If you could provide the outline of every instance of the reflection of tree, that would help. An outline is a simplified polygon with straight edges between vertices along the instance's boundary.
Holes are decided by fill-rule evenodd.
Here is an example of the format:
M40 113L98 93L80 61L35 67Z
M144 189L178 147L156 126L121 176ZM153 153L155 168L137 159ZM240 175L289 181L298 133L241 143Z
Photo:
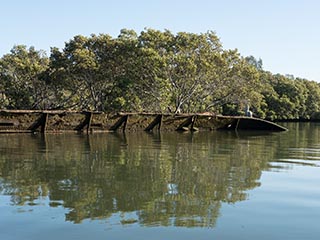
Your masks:
M119 134L96 134L90 135L58 134L46 135L46 137L25 135L0 137L0 192L12 195L12 204L31 204L40 197L49 196L51 202L49 206L56 206L56 203L62 202L63 206L69 209L66 220L78 223L84 219L107 218L117 212L129 212L136 211L139 223L145 225L153 224L183 226L214 226L222 202L234 203L246 199L246 191L259 186L259 179L263 170L268 168L268 163L281 148L281 134L266 135L258 137L238 135L227 132L205 132L181 134L175 133L134 133L125 135Z

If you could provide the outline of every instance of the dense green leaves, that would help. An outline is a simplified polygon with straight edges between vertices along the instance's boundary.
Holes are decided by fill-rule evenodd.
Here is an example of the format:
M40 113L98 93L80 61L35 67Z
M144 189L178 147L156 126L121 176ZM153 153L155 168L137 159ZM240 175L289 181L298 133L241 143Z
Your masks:
M303 79L292 79L285 76L279 74L273 75L270 73L262 72L261 76L263 79L264 89L262 92L265 105L263 107L263 112L265 113L265 117L271 119L309 119L315 113L320 111L318 102L320 95L320 87L318 83L312 81L308 81Z
M24 46L15 46L11 51L0 59L0 108L21 109L78 109L97 110L110 112L115 111L188 112L212 112L226 114L244 114L244 108L249 104L255 116L272 119L294 119L315 117L320 110L320 88L318 83L300 79L296 79L290 75L274 75L263 70L261 59L257 60L252 56L242 57L237 50L225 50L216 34L212 32L198 34L182 32L175 34L168 30L162 31L147 29L138 34L132 30L122 29L118 37L114 38L106 34L83 36L77 36L65 43L64 49L52 48L49 59L42 51L37 51L32 47L28 49Z
M47 87L44 81L41 79L42 75L46 70L48 66L48 59L43 52L37 51L32 47L28 49L24 46L16 46L12 49L10 54L4 55L0 60L0 76L1 98L0 103L3 107L19 109L43 109L47 107L46 101L49 97Z

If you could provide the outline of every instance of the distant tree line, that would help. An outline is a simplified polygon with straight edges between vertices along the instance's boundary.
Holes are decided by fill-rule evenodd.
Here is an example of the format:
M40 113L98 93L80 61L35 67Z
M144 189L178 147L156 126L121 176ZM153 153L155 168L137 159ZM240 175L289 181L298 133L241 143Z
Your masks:
M320 83L287 75L274 74L263 70L262 60L252 56L242 57L237 50L225 50L216 34L212 32L198 34L182 32L174 34L168 30L162 31L147 29L138 34L132 30L123 29L116 39L106 34L83 36L76 36L68 42L62 50L52 47L49 58L44 51L22 45L14 46L11 52L0 58L0 109L65 109L88 110L111 112L125 111L129 112L142 111L179 113L184 112L213 112L218 114L235 115L243 114L245 105L249 104L254 116L270 119L309 119L317 116L320 111Z

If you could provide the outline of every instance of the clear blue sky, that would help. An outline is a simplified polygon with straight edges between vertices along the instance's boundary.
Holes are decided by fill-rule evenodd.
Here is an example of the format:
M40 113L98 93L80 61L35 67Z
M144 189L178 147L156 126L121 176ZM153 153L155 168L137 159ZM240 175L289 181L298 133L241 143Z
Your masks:
M313 80L320 81L320 1L316 0L189 0L126 0L112 1L104 0L5 0L0 2L0 56L9 52L12 47L17 44L22 44L44 50L49 54L50 47L63 47L65 42L79 34L87 36L93 33L106 33L116 37L123 28L132 29L139 33L147 27L159 30L168 29L175 33L181 31L197 33L213 30L219 37L225 49L232 49L237 48L243 56L252 55L263 60L264 69L275 73L288 74Z

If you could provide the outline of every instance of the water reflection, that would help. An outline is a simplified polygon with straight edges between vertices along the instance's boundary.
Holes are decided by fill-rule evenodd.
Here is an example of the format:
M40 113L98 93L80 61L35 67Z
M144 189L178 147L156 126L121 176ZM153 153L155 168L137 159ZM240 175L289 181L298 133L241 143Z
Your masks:
M64 220L79 223L85 219L109 218L115 213L122 213L122 224L138 223L142 225L183 226L192 227L196 226L211 227L215 225L222 202L233 203L247 199L247 190L261 186L259 181L262 171L271 168L270 161L279 157L284 148L281 139L289 133L264 134L260 135L230 132L156 133L133 133L129 134L117 133L84 135L80 134L17 135L0 136L0 194L11 196L11 205L36 205L38 199L45 198L49 199L48 207L63 207L69 210ZM135 212L134 216L126 216L127 212Z

